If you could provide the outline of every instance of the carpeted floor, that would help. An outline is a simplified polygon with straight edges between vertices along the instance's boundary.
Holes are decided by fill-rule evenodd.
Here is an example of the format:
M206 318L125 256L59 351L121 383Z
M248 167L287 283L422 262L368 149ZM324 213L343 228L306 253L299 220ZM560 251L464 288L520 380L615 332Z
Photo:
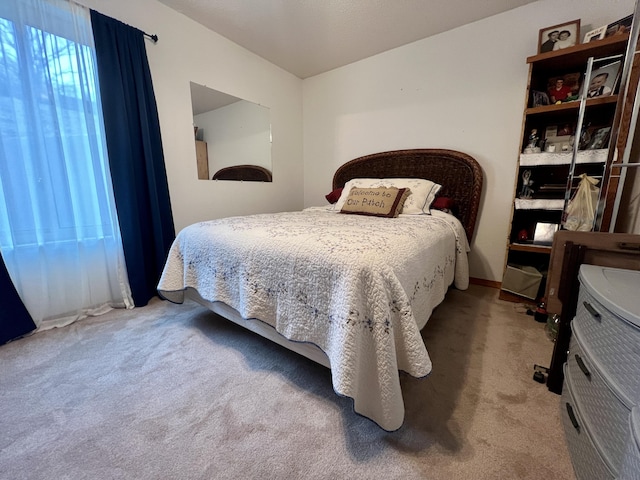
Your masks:
M155 299L147 307L126 311L116 311L63 328L42 332L0 347L0 479L305 479L574 479L560 420L560 398L532 380L533 364L549 364L553 345L544 334L544 328L517 305L497 300L496 289L473 285L465 292L452 290L422 331L435 368L427 379L401 378L407 412L404 426L396 432L388 433L353 412L351 399L339 397L331 390L330 371L224 320L193 302L178 306Z

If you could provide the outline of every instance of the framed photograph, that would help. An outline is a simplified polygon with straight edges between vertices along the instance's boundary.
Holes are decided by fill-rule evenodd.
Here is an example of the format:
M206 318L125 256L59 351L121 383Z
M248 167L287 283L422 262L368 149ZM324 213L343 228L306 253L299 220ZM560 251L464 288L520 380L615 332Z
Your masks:
M624 34L630 31L633 19L633 15L630 15L608 25L606 29L605 38L610 36Z
M539 30L538 53L544 53L573 46L579 43L580 25L580 19L556 25Z
M548 94L545 92L538 91L534 90L532 90L532 107L536 107L550 105L551 103Z
M541 222L537 222L535 227L533 243L537 245L552 245L554 234L558 231L559 225L555 223Z
M605 25L590 31L585 34L583 41L583 43L588 43L592 41L597 40L604 38L608 28L608 25Z
M622 63L620 60L601 66L592 70L589 84L587 88L587 98L592 98L612 95L617 85L619 79Z
M545 128L545 143L544 141L545 151L550 153L566 151L566 148L572 149L573 145L573 137L575 133L575 125L570 123L563 123L558 125L550 125Z
M548 78L547 91L551 104L561 103L578 100L580 95L581 81L582 75L577 72L575 73L570 73L560 76Z
M611 127L601 127L594 130L591 134L591 138L589 142L586 147L588 149L602 149L607 148L611 129Z

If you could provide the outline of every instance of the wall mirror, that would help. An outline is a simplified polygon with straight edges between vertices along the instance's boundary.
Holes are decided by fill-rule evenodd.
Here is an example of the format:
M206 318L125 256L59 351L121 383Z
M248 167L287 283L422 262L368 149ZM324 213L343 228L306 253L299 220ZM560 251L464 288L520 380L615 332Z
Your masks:
M271 128L269 108L215 90L205 86L190 82L198 178L208 180L231 180L272 182L271 146Z

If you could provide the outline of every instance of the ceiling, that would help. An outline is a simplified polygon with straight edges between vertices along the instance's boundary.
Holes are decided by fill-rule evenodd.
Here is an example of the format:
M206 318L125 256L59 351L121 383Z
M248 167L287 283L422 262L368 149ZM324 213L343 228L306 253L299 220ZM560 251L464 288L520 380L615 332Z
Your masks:
M164 4L300 78L307 78L400 46L530 3L537 0L158 0Z

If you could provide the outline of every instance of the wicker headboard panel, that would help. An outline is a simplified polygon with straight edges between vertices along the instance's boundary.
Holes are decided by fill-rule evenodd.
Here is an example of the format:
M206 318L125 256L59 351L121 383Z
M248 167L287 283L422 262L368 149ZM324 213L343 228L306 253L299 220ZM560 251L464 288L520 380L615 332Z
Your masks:
M467 154L451 150L441 149L410 149L377 153L357 158L346 163L339 167L333 176L333 189L341 187L349 180L355 178L426 178L443 186L438 196L446 196L455 199L457 208L457 215L465 229L470 243L473 237L482 189L483 177L482 171L476 160Z
M234 166L226 167L219 170L213 175L212 180L234 180L247 181L272 182L272 175L271 171L261 166L253 165L236 165Z

